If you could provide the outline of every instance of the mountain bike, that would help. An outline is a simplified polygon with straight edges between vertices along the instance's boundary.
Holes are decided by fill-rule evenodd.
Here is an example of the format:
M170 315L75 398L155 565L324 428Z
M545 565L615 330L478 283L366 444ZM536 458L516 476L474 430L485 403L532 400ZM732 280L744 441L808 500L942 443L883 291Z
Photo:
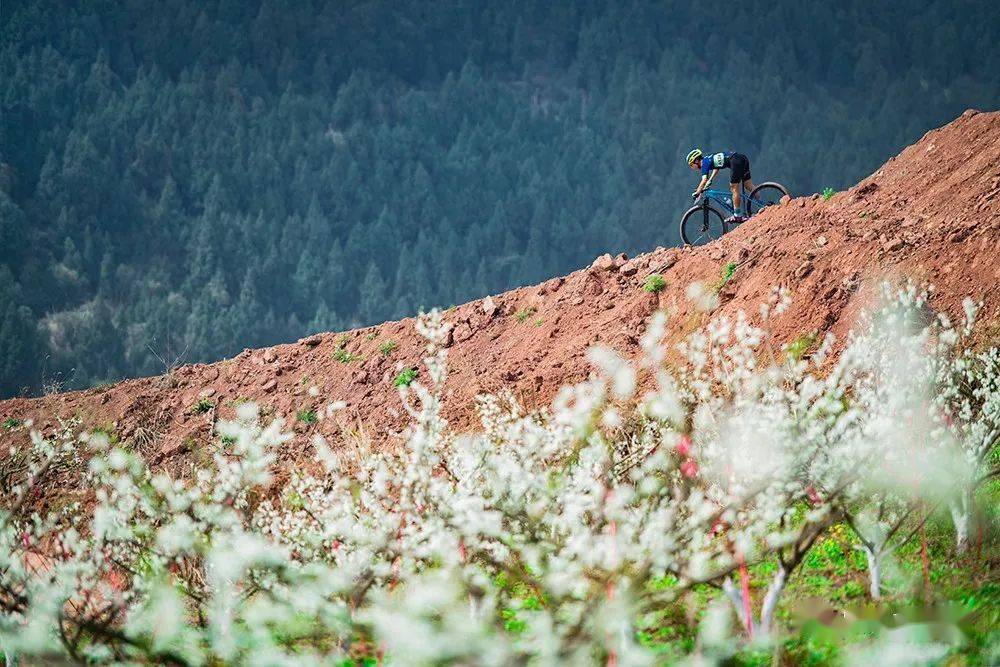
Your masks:
M711 242L729 231L733 223L727 223L726 219L734 214L731 192L727 190L715 190L709 189L702 192L696 204L683 214L680 224L680 232L683 243L687 245L698 246ZM744 221L767 207L779 204L782 197L789 195L788 190L782 185L776 182L767 182L759 184L747 195L742 185L740 187Z

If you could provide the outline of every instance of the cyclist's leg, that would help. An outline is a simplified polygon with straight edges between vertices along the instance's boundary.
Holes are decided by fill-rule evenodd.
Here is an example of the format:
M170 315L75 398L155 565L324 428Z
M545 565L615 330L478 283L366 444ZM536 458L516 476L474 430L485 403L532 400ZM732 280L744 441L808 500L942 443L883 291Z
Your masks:
M741 200L740 185L739 181L734 183L730 183L730 188L732 199L734 214L739 216L741 209Z
M744 170L745 158L740 154L736 153L731 157L730 174L730 189L732 196L733 207L735 216L741 215L741 211L742 199L740 191L740 186L744 176Z
M745 211L746 203L741 195L740 188L742 186L748 197L753 185L747 186L750 181L750 165L748 157L739 153L735 153L731 159L731 189L733 193L733 198L735 214L741 216L745 216Z

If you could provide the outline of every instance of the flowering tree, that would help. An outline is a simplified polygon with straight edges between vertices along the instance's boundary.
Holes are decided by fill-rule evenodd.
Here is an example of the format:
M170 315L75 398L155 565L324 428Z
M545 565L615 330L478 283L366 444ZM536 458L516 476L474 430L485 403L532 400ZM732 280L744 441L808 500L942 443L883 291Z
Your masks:
M413 422L400 449L373 453L358 467L346 466L322 436L313 437L318 469L296 472L284 488L273 486L274 450L290 438L281 419L262 424L256 405L241 405L233 422L220 422L210 465L184 480L151 471L140 458L98 433L76 435L71 426L55 444L34 435L31 450L17 455L33 462L0 516L0 639L10 655L65 655L78 660L153 660L171 663L329 661L385 656L396 664L548 662L645 663L653 657L635 638L646 619L698 586L719 587L749 635L767 637L789 578L823 532L838 521L849 520L870 547L874 597L887 538L873 538L862 517L881 517L896 498L913 499L924 486L948 494L953 487L930 466L912 466L913 452L935 457L955 443L926 406L954 402L941 369L951 367L944 347L927 344L946 329L891 330L919 313L924 303L912 289L895 299L865 334L852 337L836 361L828 360L831 338L807 361L773 351L766 327L753 325L747 316L716 320L686 340L682 365L665 365L663 314L649 321L638 365L605 348L591 349L592 378L561 390L549 409L527 414L509 395L480 397L481 430L455 434L441 415L448 327L437 312L418 320L427 342L427 386L415 381L399 391ZM41 516L29 513L31 495L49 471L85 450L93 453L79 483L94 489L93 501ZM985 438L981 421L996 412L985 393L972 391L960 415L966 431ZM751 564L774 559L774 575L756 617L748 580ZM736 645L730 632L719 633L717 608L706 621L704 655L724 655ZM788 298L779 292L762 315L780 312ZM638 377L652 378L641 392Z

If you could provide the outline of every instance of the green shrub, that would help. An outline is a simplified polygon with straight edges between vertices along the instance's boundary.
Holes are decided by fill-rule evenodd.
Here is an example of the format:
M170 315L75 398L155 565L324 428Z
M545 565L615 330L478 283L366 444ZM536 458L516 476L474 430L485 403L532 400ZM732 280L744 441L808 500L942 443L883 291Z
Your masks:
M718 293L732 278L735 274L738 266L737 262L729 262L722 269L719 280L712 285L713 290Z
M807 352L811 351L818 342L818 335L815 332L801 335L788 344L786 351L790 358L797 361L801 359Z
M405 368L396 376L393 382L393 386L398 388L399 387L409 386L417 377L417 370L413 368Z
M361 359L360 355L353 354L342 348L340 348L334 352L333 356L335 360L341 363L348 364L352 363Z
M21 425L21 421L12 417L8 417L2 424L3 428L6 430L13 430Z
M515 317L519 323L523 323L533 315L537 310L533 307L525 307L520 309L515 313Z
M305 424L313 424L317 422L318 418L317 414L314 410L305 410L299 410L296 415L296 420Z
M836 192L833 188L827 187L822 191L822 195L823 201L828 201Z
M650 293L656 293L661 291L665 288L666 283L662 275L653 273L647 277L643 286L643 290Z
M349 339L347 335L342 335L337 342L337 348L333 354L333 358L340 363L349 364L361 359L361 355L356 355L346 350L346 346Z
M394 351L398 348L398 344L393 340L388 340L379 345L379 350L382 355L388 356Z
M197 402L193 408L193 411L197 414L203 414L208 412L214 408L214 403L210 399L206 398L202 398Z

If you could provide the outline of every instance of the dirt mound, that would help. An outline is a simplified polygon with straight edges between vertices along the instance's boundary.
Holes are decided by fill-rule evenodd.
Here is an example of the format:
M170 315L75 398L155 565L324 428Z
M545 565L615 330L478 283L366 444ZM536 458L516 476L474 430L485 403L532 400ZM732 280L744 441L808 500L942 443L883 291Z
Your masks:
M589 370L583 354L592 343L608 344L626 356L635 356L646 319L659 308L670 313L671 335L679 338L706 319L685 296L689 284L701 282L719 295L717 313L754 312L775 286L784 285L792 292L793 306L775 321L774 334L781 343L815 332L846 333L866 297L863 286L883 277L906 276L935 285L935 305L958 316L964 296L984 300L979 333L985 338L1000 337L997 246L1000 235L1000 114L968 111L949 125L931 132L853 188L825 200L817 195L795 199L766 211L712 245L696 249L660 249L636 258L602 256L590 267L566 276L459 306L445 313L451 325L448 419L461 428L474 422L474 396L507 386L530 408L547 403L561 384L584 378ZM57 427L57 418L79 417L86 428L104 428L140 450L155 464L182 474L199 460L200 442L210 434L215 419L231 417L240 401L252 400L291 419L298 437L282 452L286 464L305 465L315 456L308 439L317 431L345 450L391 445L406 422L393 381L403 368L420 368L423 343L409 319L339 334L319 334L294 343L245 352L216 364L184 366L165 376L131 380L107 388L0 402L0 421L32 419L46 433ZM313 422L313 415L335 399L349 406L334 418ZM667 284L658 294L642 290L650 273L660 273ZM26 438L25 429L0 429L0 442Z

